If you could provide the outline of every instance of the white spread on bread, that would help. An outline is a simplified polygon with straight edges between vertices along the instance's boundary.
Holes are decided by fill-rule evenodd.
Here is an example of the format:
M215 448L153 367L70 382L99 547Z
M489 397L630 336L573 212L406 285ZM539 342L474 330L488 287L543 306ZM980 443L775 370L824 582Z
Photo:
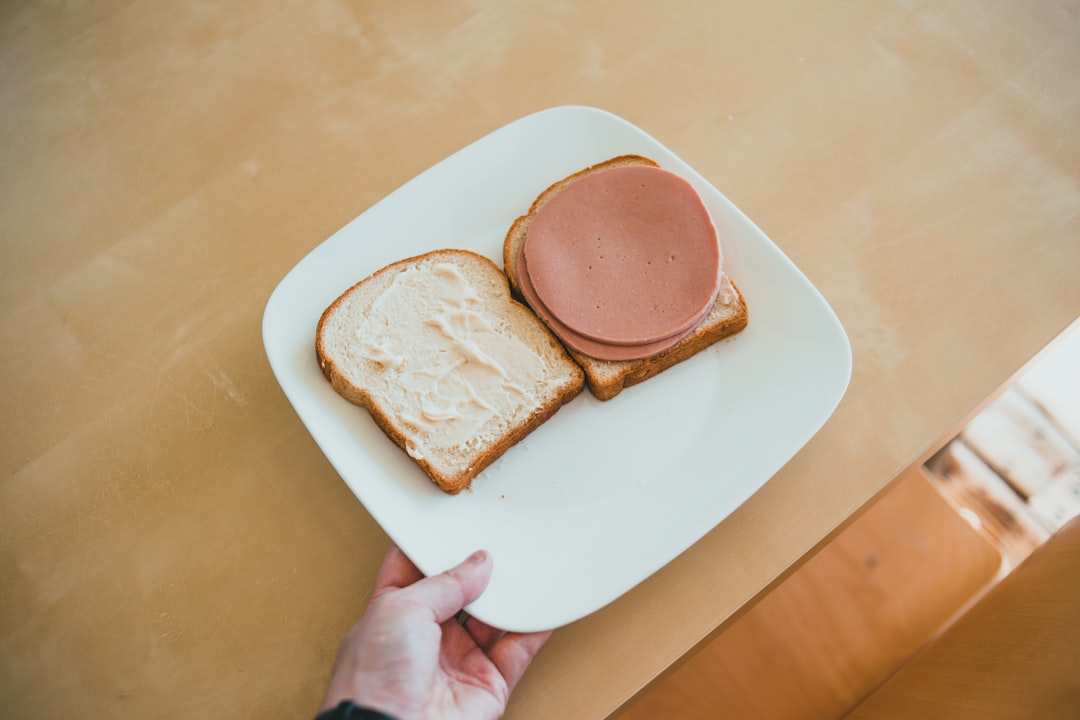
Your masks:
M448 262L434 265L428 273L411 267L398 273L373 304L363 323L356 330L359 354L392 376L386 379L401 388L403 401L397 413L401 421L412 427L434 447L467 443L490 418L522 405L537 402L528 391L512 381L511 375L542 376L544 362L527 344L513 334L500 332L482 312L480 297L457 268ZM414 459L422 459L426 451L415 440L405 449Z
M654 166L638 165L605 168L574 180L545 203L532 220L517 259L517 272L522 292L530 305L566 345L589 356L609 360L627 360L651 357L677 344L711 311L721 289L722 259L716 231L706 207L692 186L678 175Z
M724 274L721 279L716 302L721 305L729 306L739 302L739 297L728 275Z

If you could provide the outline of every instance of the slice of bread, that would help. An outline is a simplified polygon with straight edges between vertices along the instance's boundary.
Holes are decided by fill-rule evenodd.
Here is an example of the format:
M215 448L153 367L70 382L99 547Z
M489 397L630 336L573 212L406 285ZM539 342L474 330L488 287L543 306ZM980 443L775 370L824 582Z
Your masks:
M598 359L569 348L568 352L583 369L591 392L600 400L608 400L616 396L625 388L641 382L694 355L710 345L745 328L748 323L748 309L744 298L730 277L725 273L714 305L696 327L676 345L652 357L635 360L614 361ZM533 203L527 214L516 219L505 237L503 249L504 271L516 296L523 300L517 270L517 259L532 219L543 205L571 182L589 173L613 166L636 165L659 166L654 161L638 155L623 155L586 168L555 183L542 192Z
M530 310L511 298L506 276L487 258L466 250L439 250L391 264L353 286L324 311L316 330L316 351L322 371L337 392L351 402L367 408L379 427L426 472L433 482L452 495L469 486L474 477L583 390L583 373L548 329Z

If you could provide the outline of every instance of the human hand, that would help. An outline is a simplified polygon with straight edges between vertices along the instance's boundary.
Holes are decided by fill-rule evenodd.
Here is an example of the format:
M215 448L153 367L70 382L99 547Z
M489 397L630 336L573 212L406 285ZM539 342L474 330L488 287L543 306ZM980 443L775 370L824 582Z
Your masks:
M457 612L480 596L492 575L492 559L486 551L478 551L456 567L427 579L399 548L392 546L382 562L368 608L341 644L324 703L325 710L347 700L402 720L429 718L478 720L502 717L511 691L551 632L520 634L502 631L469 617L463 625L456 620Z

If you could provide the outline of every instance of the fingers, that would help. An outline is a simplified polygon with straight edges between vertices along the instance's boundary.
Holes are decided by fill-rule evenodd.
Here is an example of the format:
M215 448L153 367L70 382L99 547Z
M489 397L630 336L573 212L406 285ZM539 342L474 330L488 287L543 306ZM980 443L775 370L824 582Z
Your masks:
M505 634L502 630L493 627L484 623L478 619L470 616L465 622L464 626L466 630L480 649L486 654L490 652L496 642Z
M396 545L391 545L380 567L374 583L373 597L388 589L403 588L411 585L424 577L421 572Z
M390 548L376 577L374 591L376 595L387 590L396 590L395 597L407 597L410 603L418 603L430 610L435 621L441 624L451 619L467 605L477 599L487 587L492 571L492 559L486 551L477 551L456 567L427 579L396 545ZM536 654L551 635L551 631L536 633L507 633L469 616L463 627L489 658L511 689L518 683Z
M534 633L506 633L488 650L488 656L505 680L509 690L512 690L521 678L536 654L551 635L553 631Z
M492 570L492 562L489 554L482 550L474 553L459 565L442 573L418 581L401 591L408 594L411 600L422 603L432 611L435 621L440 624L452 617L466 605L477 599L488 585Z

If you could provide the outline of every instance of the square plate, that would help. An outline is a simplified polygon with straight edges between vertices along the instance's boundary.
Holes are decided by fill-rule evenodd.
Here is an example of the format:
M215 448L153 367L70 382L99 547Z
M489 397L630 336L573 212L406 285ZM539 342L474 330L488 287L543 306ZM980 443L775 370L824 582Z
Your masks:
M688 548L764 485L825 424L846 390L851 370L851 346L833 310L805 277L755 225L703 177L641 129L603 110L572 106L549 109L517 120L450 156L384 198L313 250L281 281L266 305L262 329L267 356L281 387L320 448L370 514L425 574L434 574L455 565L477 548L488 548L496 562L491 584L468 612L493 626L522 632L549 629L572 622L610 603ZM467 248L492 258L501 268L501 248L508 227L549 184L591 164L628 152L647 156L692 182L711 212L721 237L725 268L745 295L750 313L749 328L607 402L596 401L587 390L477 477L470 492L447 496L377 428L367 412L338 396L321 374L314 353L315 328L322 311L350 286L391 262L439 248Z

